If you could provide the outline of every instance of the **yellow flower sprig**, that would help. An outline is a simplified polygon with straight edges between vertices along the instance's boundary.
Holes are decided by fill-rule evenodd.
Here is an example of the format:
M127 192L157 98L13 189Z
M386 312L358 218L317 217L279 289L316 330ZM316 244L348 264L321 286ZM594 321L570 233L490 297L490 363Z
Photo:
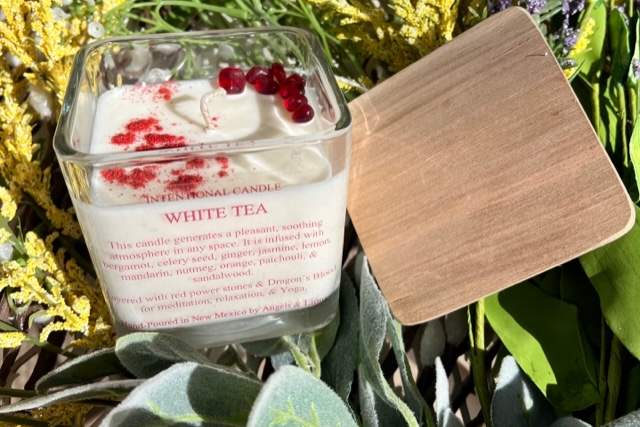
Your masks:
M78 265L74 259L65 259L64 250L54 250L54 242L59 233L72 238L81 238L80 229L72 210L58 207L51 197L51 169L41 164L40 159L49 157L50 143L44 148L34 141L34 129L38 120L47 120L29 102L30 93L37 91L49 99L51 116L56 118L62 103L74 55L82 45L89 40L88 27L91 22L98 22L107 11L123 1L119 0L97 1L95 5L74 5L74 12L70 15L63 11L61 2L54 0L0 0L0 7L3 17L0 22L0 162L0 244L11 245L13 256L0 265L0 291L5 291L18 307L37 303L45 308L38 314L47 320L37 339L19 331L0 333L0 347L16 347L24 341L44 343L52 332L62 330L81 334L81 338L72 343L77 347L99 348L108 345L113 341L106 304L95 282ZM23 239L12 229L21 223L14 216L25 200L36 204L56 232L43 240L35 231L27 231Z
M362 57L372 57L389 65L391 71L398 71L410 64L452 38L455 30L460 0L390 0L389 7L394 11L395 19L390 19L384 9L376 7L358 0L309 0L318 10L325 21L331 21L335 24L326 26L341 41L352 44L355 51Z

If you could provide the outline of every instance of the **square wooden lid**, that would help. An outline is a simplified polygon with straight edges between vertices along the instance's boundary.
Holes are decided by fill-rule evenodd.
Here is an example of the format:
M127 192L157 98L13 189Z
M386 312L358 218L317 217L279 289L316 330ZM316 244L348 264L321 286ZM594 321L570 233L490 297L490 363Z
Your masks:
M520 8L512 8L481 23L350 103L353 119L353 146L348 209L377 280L396 317L404 324L416 324L437 317L563 263L623 235L634 224L634 208L586 116L543 37L528 14Z

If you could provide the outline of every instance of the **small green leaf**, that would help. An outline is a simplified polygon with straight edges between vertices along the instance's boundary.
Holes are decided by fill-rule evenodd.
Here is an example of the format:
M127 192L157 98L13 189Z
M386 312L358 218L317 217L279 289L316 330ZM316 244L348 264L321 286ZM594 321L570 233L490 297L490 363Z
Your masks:
M640 188L640 120L636 119L634 128L633 128L629 143L630 151L630 158L634 171L636 186Z
M72 359L40 378L36 385L36 390L40 392L55 387L73 384L80 384L92 382L105 376L119 374L126 375L127 371L121 364L118 359L113 348L109 348L100 350L84 355Z
M581 330L576 307L549 296L528 281L486 299L486 315L496 333L524 371L544 394L551 403L560 410L568 412L585 408L598 401L599 396L595 371L595 364L592 351Z
M627 76L631 60L630 35L628 19L623 12L615 8L611 8L608 22L609 26L609 31L608 31L611 55L611 75L617 84L624 82Z
M538 389L534 387L522 373L515 360L512 356L505 356L501 363L496 386L491 405L491 416L494 427L533 427L550 425L554 418L553 410Z
M338 395L347 403L350 394L355 370L357 366L358 358L359 319L358 304L353 284L347 275L343 274L341 279L340 300L340 323L334 345L322 362L322 379L335 390Z
M133 391L130 395L108 414L102 422L100 427L159 426L191 426L195 427L244 426L251 407L260 390L261 383L231 369L220 366L206 366L191 362L176 364L147 380Z
M609 327L625 346L636 358L640 358L640 318L637 305L640 300L640 258L640 230L638 208L636 208L635 225L627 235L612 243L582 256L580 260L585 271L599 295L602 312Z
M352 427L357 426L344 402L326 385L312 375L299 368L291 366L284 366L270 376L255 402L247 423L247 427L265 427L288 426L311 427L331 426Z
M209 360L201 353L179 339L171 335L149 332L141 332L125 335L117 340L115 348L116 355L124 367L135 376L139 378L148 378L166 369L176 363L190 361L204 364L208 364Z
M607 27L607 9L604 0L590 2L581 20L580 32L585 33L588 29L592 32L586 49L576 55L574 58L579 67L579 72L586 77L588 81L596 80L600 74L602 67L603 49Z
M72 402L98 398L103 399L118 399L127 395L129 391L142 384L143 380L117 380L115 381L108 381L73 387L35 397L24 399L10 405L0 406L0 414L3 414L40 408L63 402Z

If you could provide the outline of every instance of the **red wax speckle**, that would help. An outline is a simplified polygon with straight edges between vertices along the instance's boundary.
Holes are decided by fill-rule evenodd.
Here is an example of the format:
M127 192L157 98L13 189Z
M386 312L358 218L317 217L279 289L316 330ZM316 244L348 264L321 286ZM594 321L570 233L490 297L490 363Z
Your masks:
M216 162L217 162L220 167L220 169L217 173L218 177L222 178L228 176L229 162L229 158L226 156L220 155L215 157Z
M126 133L120 133L112 136L110 140L112 144L117 145L128 145L132 144L135 140L135 135L132 133L128 132Z
M174 179L168 182L166 186L167 190L171 191L180 192L185 192L187 193L195 190L203 181L203 177L199 175L193 174L181 174Z
M158 131L163 129L159 126L159 122L156 118L151 117L133 120L126 124L126 129L130 132L141 132L154 130Z
M148 167L138 168L133 168L128 174L123 168L115 168L105 169L101 171L101 176L108 182L128 186L135 189L143 188L157 176L154 167Z
M144 139L145 143L135 148L136 151L144 151L156 149L162 149L183 147L186 146L185 138L183 136L179 136L171 134L148 133L144 135Z
M206 161L202 158L198 157L194 157L186 162L186 165L185 163L187 169L200 169L205 167L206 165Z
M161 85L158 89L156 94L156 98L162 99L165 101L169 101L171 100L173 96L173 92L171 88L165 85Z

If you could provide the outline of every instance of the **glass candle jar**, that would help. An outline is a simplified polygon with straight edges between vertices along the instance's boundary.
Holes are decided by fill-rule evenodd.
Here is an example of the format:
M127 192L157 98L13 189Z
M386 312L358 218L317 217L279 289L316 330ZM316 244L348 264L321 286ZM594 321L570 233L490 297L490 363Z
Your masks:
M86 46L76 58L55 138L54 146L93 262L118 334L134 331L160 331L175 334L198 347L262 339L315 329L328 323L336 312L340 278L350 145L350 114L316 39L306 31L288 28L198 32L113 38Z

